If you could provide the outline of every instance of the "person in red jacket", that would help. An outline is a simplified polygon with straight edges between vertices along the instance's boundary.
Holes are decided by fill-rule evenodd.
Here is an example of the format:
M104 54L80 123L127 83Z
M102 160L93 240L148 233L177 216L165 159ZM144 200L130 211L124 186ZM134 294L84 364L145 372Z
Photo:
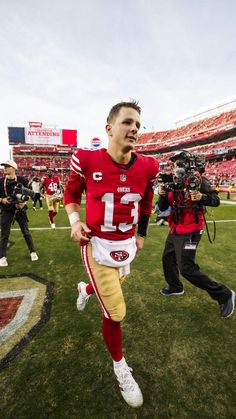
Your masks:
M197 287L206 291L212 299L216 300L220 306L220 313L222 317L226 318L233 314L234 308L235 292L227 287L212 280L200 270L199 266L195 262L196 251L200 241L205 223L204 218L204 212L205 206L209 206L216 207L220 205L220 200L216 192L211 187L206 177L202 176L202 173L189 171L189 165L190 159L195 158L184 150L176 153L171 159L174 163L175 168L174 170L176 182L168 189L164 184L160 184L158 190L159 195L158 204L161 211L166 210L170 205L172 209L168 219L170 231L167 237L162 257L163 268L165 279L168 285L160 291L163 296L178 296L184 294L183 284L180 279L179 273L191 283ZM185 176L191 172L193 177Z

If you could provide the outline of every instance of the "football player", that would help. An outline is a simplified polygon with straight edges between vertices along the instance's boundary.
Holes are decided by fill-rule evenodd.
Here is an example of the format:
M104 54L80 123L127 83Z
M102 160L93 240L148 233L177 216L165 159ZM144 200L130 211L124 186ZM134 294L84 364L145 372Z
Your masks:
M109 144L107 149L91 150L78 149L71 158L71 172L64 194L64 202L71 226L71 236L73 240L80 243L83 264L90 280L88 284L81 281L78 285L77 309L83 311L91 295L95 292L101 306L103 317L102 329L104 340L113 360L113 368L119 384L122 396L131 407L140 407L143 402L143 397L140 389L133 377L122 351L122 336L121 323L125 316L126 308L121 286L125 276L129 273L129 266L135 256L136 252L142 249L147 232L148 222L152 209L153 183L157 176L159 167L157 160L152 157L136 154L133 150L136 143L140 126L140 116L141 110L136 102L121 102L112 107L107 119L106 131L108 135ZM80 220L80 211L81 195L86 191L86 222Z
M52 229L53 229L57 228L54 222L54 218L57 214L59 210L59 205L60 201L58 198L58 193L60 193L60 184L58 176L54 174L50 169L47 173L47 175L42 178L42 187L45 191L46 195L46 200L48 211L48 215L50 223Z

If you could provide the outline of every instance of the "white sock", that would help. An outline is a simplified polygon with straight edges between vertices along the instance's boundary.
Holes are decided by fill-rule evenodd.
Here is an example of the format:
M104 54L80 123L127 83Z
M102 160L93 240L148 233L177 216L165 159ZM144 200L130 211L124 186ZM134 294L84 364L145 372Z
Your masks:
M126 359L125 361L124 355L120 361L114 361L113 359L113 364L114 368L118 368L126 364Z

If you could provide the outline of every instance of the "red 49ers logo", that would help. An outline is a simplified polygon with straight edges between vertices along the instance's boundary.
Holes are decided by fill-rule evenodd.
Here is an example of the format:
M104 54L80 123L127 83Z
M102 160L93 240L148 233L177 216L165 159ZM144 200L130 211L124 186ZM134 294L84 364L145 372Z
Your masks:
M117 250L119 251L114 251L110 252L110 254L111 258L117 262L122 262L129 258L129 253L123 250Z

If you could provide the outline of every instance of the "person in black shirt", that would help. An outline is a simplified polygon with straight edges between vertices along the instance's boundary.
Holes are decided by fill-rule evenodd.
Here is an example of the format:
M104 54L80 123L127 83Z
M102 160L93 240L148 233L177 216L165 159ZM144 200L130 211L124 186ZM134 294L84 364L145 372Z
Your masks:
M12 223L17 221L19 225L29 250L32 262L38 260L38 256L35 250L33 240L28 227L28 219L26 213L27 206L25 202L12 202L10 197L14 195L14 190L17 184L21 184L26 188L29 182L23 177L16 175L17 165L13 160L9 160L1 164L4 168L4 177L0 179L0 202L2 215L1 220L1 230L0 253L0 267L4 267L8 266L6 255L7 247Z

